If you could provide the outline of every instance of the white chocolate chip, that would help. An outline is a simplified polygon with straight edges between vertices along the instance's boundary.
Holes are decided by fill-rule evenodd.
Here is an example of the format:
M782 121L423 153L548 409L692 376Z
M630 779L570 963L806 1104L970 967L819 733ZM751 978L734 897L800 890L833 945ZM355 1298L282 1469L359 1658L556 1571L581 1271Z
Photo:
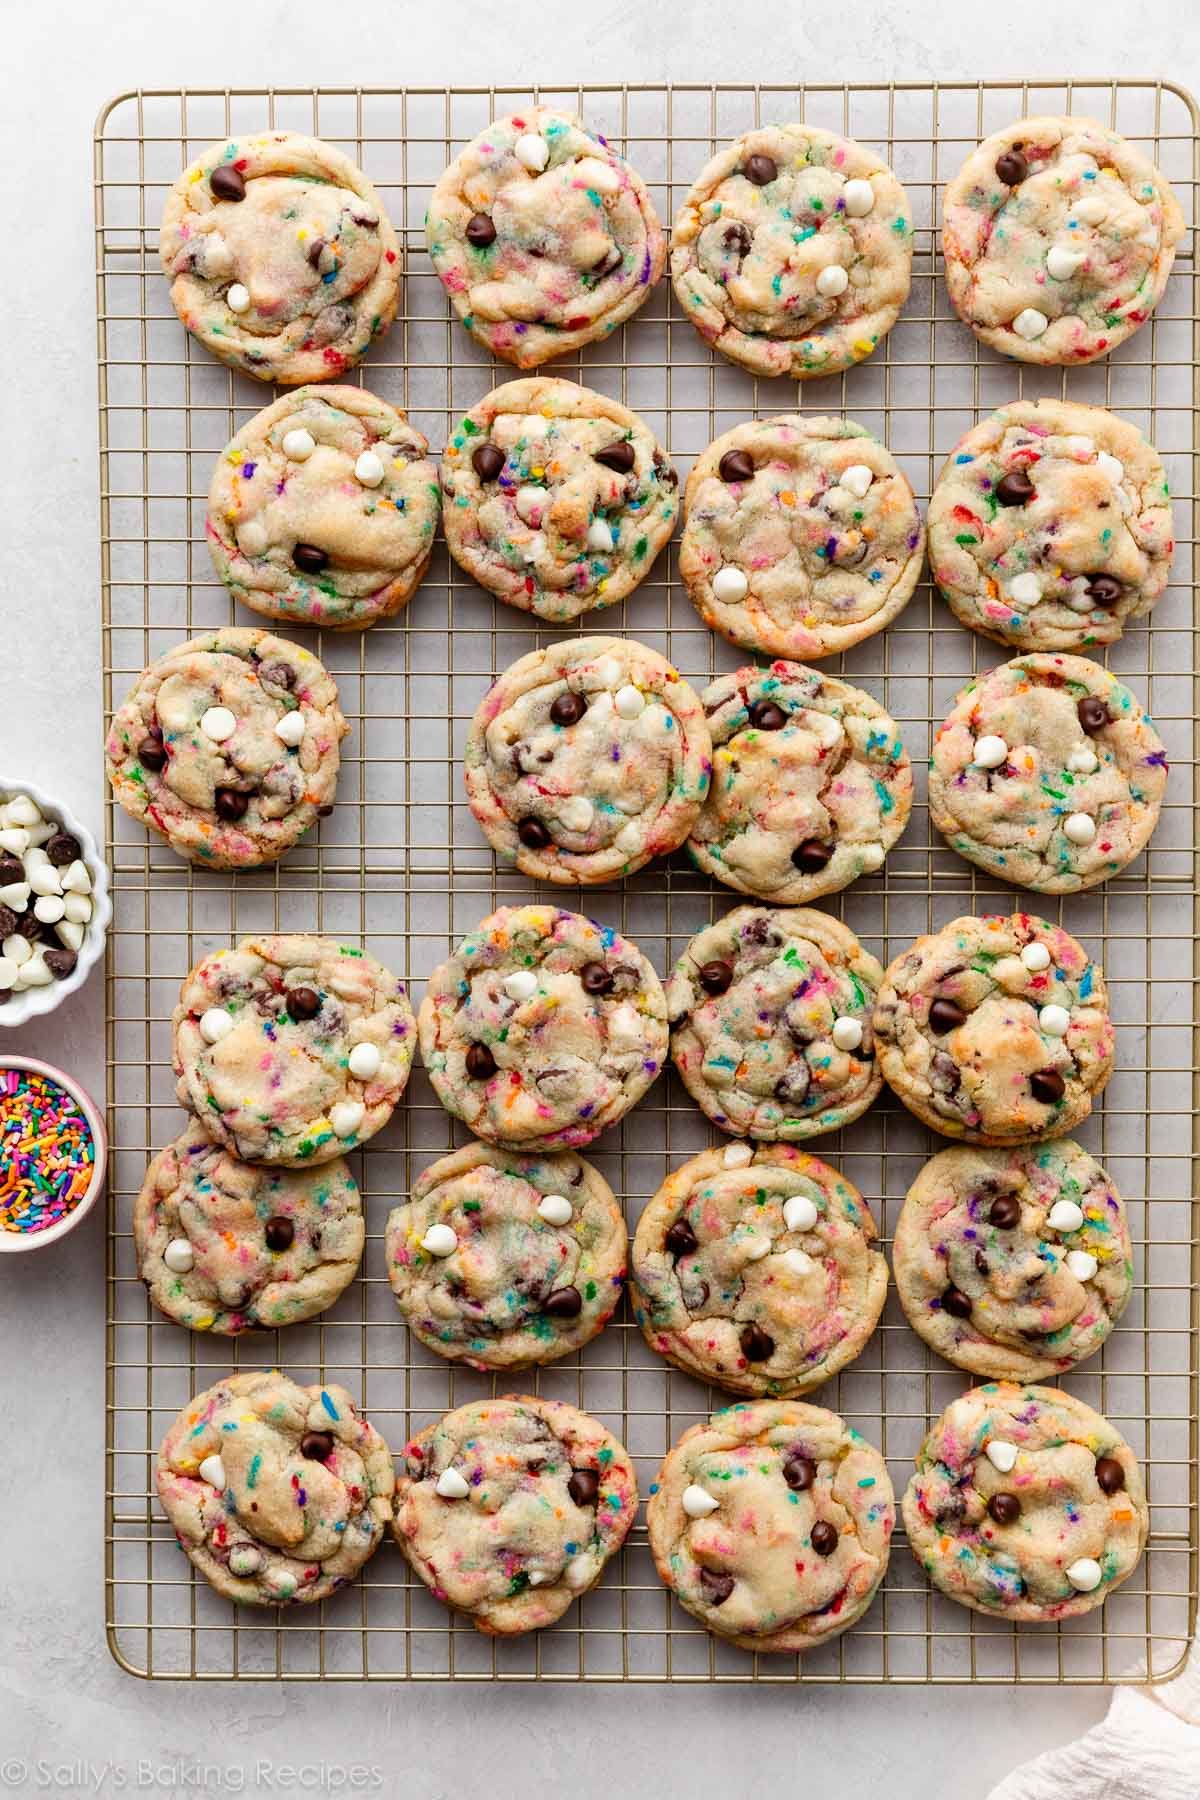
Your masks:
M237 728L237 719L233 712L223 706L218 705L206 709L199 721L201 731L213 742L223 742L229 739Z
M1020 954L1020 959L1025 968L1031 972L1039 972L1047 968L1051 961L1050 951L1045 944L1039 941L1032 941L1023 947Z
M814 1260L803 1251L798 1248L791 1248L782 1253L779 1260L791 1273L799 1277L803 1277L810 1273L815 1266Z
M579 160L574 167L574 177L587 188L603 194L611 194L619 191L621 184L619 172L610 164L596 157L586 157Z
M984 769L991 769L1001 766L1007 759L1010 748L1001 736L993 734L986 734L975 740L971 761L976 765Z
M30 846L30 838L27 829L16 827L10 827L0 831L0 847L18 856L23 856Z
M1034 308L1024 308L1012 322L1012 328L1016 334L1026 341L1031 341L1040 337L1047 329L1049 321L1046 315Z
M1067 1579L1076 1590L1082 1592L1092 1592L1099 1586L1103 1578L1101 1566L1094 1558L1085 1557L1076 1560L1066 1570Z
M420 1241L420 1247L429 1254L441 1258L454 1254L458 1241L456 1235L452 1228L443 1222L436 1222L430 1226Z
M613 549L614 539L612 530L607 521L601 518L595 518L589 525L586 539L587 549L597 553L608 553Z
M543 414L530 414L523 419L521 427L521 435L528 439L534 439L541 440L548 435L550 428L550 422Z
M1069 434L1065 440L1066 446L1073 455L1081 459L1091 459L1096 453L1095 439L1090 436L1083 434Z
M709 1516L719 1508L720 1502L699 1484L691 1483L685 1489L682 1496L682 1508L690 1518L697 1519Z
M639 689L631 684L626 684L617 691L614 702L616 712L622 719L631 720L639 717L646 707L646 699Z
M546 546L546 540L542 533L534 532L521 550L522 559L528 564L536 562L544 553Z
M744 1243L744 1250L747 1261L754 1262L761 1260L771 1253L772 1247L772 1241L769 1236L762 1234L756 1234Z
M1071 752L1068 761L1068 768L1071 772L1085 775L1095 772L1099 765L1099 760L1095 752L1085 745Z
M1082 846L1091 843L1095 837L1097 828L1095 821L1090 815L1080 812L1069 814L1063 823L1063 833L1071 843Z
M18 972L18 966L13 960L6 956L0 955L0 991L6 992L12 990L16 983Z
M588 831L593 823L595 810L593 803L584 796L574 795L563 800L559 808L559 818L564 828L571 832L582 833Z
M1102 223L1107 218L1108 208L1105 202L1098 196L1088 195L1075 202L1071 208L1071 215L1080 222L1092 226Z
M547 1194L541 1200L537 1209L539 1216L548 1223L555 1226L564 1226L571 1222L573 1215L573 1209L569 1200L565 1196L558 1194Z
M385 470L383 462L375 451L368 449L360 453L354 465L355 479L366 488L377 488L384 480Z
M540 521L548 496L546 488L530 485L523 485L517 491L514 502L517 513L524 522L537 525Z
M713 575L711 586L714 598L723 603L735 603L744 599L749 589L748 579L743 571L731 565L725 565Z
M1102 450L1097 457L1097 466L1116 487L1124 480L1125 471L1123 463L1116 457Z
M1061 1232L1074 1232L1084 1224L1084 1214L1081 1207L1076 1202L1066 1199L1060 1199L1054 1203L1047 1214L1046 1223L1049 1228Z
M348 1068L351 1075L360 1080L372 1080L379 1072L382 1061L381 1052L375 1044L368 1042L360 1042L351 1049L348 1059Z
M784 1224L789 1231L806 1232L812 1229L817 1223L819 1216L818 1208L808 1195L798 1194L792 1196L784 1203L783 1210Z
M618 1053L639 1048L643 1042L643 1032L640 1018L635 1007L630 1004L623 1004L614 1009L608 1020L608 1039L610 1049Z
M1018 1455L1018 1447L1010 1442L1002 1439L993 1438L989 1440L985 1447L985 1452L989 1460L999 1473L1009 1473L1014 1466Z
M40 810L31 797L25 794L16 794L5 808L5 824L15 826L35 826L43 822Z
M256 557L265 552L270 541L266 527L258 520L250 519L236 525L235 532L238 547L242 554L248 557Z
M42 952L38 950L19 969L15 986L18 988L44 986L50 985L55 979L44 959Z
M530 970L521 969L514 971L504 978L502 985L505 993L510 998L519 1002L527 1001L537 992L538 982L537 976Z
M871 871L879 869L885 860L885 852L881 843L872 842L861 845L860 854L860 862L864 871Z
M312 455L316 447L315 440L307 429L298 427L285 432L282 441L282 451L289 460L298 461L305 461Z
M579 1554L567 1564L563 1573L563 1577L569 1587L577 1591L588 1585L596 1571L593 1559L586 1554Z
M848 181L843 189L843 198L846 214L853 218L865 217L873 210L875 203L875 192L869 180L859 178Z
M1066 1267L1078 1281L1083 1282L1091 1280L1097 1272L1099 1265L1097 1259L1085 1250L1071 1250L1065 1258Z
M844 728L842 722L832 715L813 711L808 713L805 723L825 748L831 748L840 742L844 734Z
M1086 260L1085 254L1059 245L1053 245L1047 254L1046 263L1047 274L1054 280L1063 281L1074 275Z
M517 158L528 171L538 173L546 168L549 158L549 147L544 138L536 134L524 134L515 141L514 152Z
M255 1546L250 1544L234 1545L229 1552L229 1567L232 1574L243 1578L258 1572L262 1566L263 1558L261 1551Z
M528 1570L528 1579L530 1587L537 1587L550 1581L552 1577L545 1571L536 1569Z
M838 484L859 499L864 498L874 481L874 473L866 464L857 463L850 465L841 472L838 478Z
M39 896L58 895L62 890L61 877L48 861L33 863L27 859L25 866L25 874L32 892Z
M849 282L849 275L841 264L833 263L822 268L816 278L816 289L823 297L832 298L844 294Z
M175 1273L183 1274L191 1270L194 1264L194 1251L188 1238L176 1238L169 1241L163 1252L163 1262L168 1269Z
M48 894L38 897L32 910L39 921L49 924L57 924L65 915L65 901L57 895Z
M229 309L236 314L241 314L250 309L250 293L242 283L234 283L228 289L226 298Z
M23 882L9 884L0 888L0 902L7 906L11 910L19 912L24 911L28 905L31 890L28 884Z
M82 946L85 935L84 924L72 920L68 917L59 923L55 928L59 940L68 948L78 951Z
M1042 597L1042 580L1034 571L1025 571L1015 576L1008 584L1007 596L1011 604L1020 609L1025 609L1036 605Z
M65 892L90 893L92 884L90 874L84 862L77 859L68 865L62 876L62 887Z
M728 1168L748 1166L753 1160L754 1150L750 1145L742 1142L735 1142L726 1146L723 1153L723 1165Z
M356 1133L365 1115L365 1107L360 1101L346 1100L335 1104L330 1110L329 1115L331 1125L336 1136L343 1139L348 1139Z
M234 1027L235 1021L231 1013L222 1007L213 1006L204 1011L199 1020L200 1034L206 1043L215 1044L225 1037Z
M833 1042L838 1049L845 1051L853 1051L861 1045L863 1038L863 1027L860 1020L847 1016L843 1016L835 1020L831 1034Z
M200 1464L198 1471L200 1478L215 1488L223 1491L226 1485L226 1476L223 1462L219 1454L209 1454Z
M1039 1027L1044 1034L1055 1037L1061 1037L1065 1035L1070 1025L1070 1013L1065 1007L1052 1003L1041 1008L1038 1015Z
M1086 582L1081 579L1077 582L1073 583L1065 598L1066 605L1072 610L1081 615L1088 614L1095 610L1095 603L1087 590Z
M93 911L93 902L87 895L74 892L66 895L64 899L64 915L67 921L75 924L84 925L90 921Z
M274 734L286 745L294 748L298 746L305 736L306 726L302 711L297 708L286 713L279 719L274 728Z
M448 1466L439 1476L435 1485L437 1494L445 1499L460 1499L468 1497L471 1487L458 1469Z
M263 1577L264 1586L279 1600L287 1600L292 1598L296 1591L297 1581L291 1571L285 1568L268 1568Z
M32 955L32 946L22 934L16 933L3 940L2 951L5 958L19 968L29 960Z

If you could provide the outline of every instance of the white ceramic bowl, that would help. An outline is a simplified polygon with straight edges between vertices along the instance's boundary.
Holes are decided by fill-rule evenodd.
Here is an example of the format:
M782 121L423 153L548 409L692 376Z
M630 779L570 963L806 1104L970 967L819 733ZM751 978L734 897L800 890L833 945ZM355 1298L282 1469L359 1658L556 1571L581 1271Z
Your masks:
M104 1186L107 1158L107 1136L102 1115L85 1089L61 1069L31 1057L15 1054L0 1056L0 1072L10 1069L41 1075L55 1082L74 1099L88 1123L94 1147L93 1175L87 1191L72 1211L56 1223L40 1231L21 1233L0 1229L0 1255L36 1250L59 1240L75 1228L94 1205ZM28 790L41 806L41 799L32 789Z
M86 928L75 969L70 976L46 986L27 988L0 1006L0 1027L20 1026L32 1018L51 1013L64 1000L83 986L90 972L103 953L107 928L112 918L108 872L92 834L54 796L27 778L13 778L0 773L0 802L7 802L20 793L28 794L47 818L57 821L63 830L77 838L92 881L93 915Z

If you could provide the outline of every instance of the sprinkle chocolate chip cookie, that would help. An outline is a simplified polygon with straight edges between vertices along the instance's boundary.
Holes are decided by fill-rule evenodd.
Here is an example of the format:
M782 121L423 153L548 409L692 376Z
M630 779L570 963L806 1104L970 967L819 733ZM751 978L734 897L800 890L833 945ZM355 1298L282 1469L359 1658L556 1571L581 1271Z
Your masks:
M1174 545L1167 479L1157 452L1134 426L1101 409L1072 402L1041 399L1012 402L966 434L948 458L930 502L928 525L930 561L936 581L961 623L996 641L1031 649L1066 650L1116 641L1128 621L1148 613L1166 587Z
M879 156L856 141L799 123L753 129L728 145L702 169L674 222L670 271L680 305L707 343L756 375L799 380L836 373L866 359L891 328L909 291L913 246L912 213L903 186Z
M806 909L779 910L744 905L695 935L671 976L666 991L672 1027L671 1054L687 1088L707 1116L726 1132L762 1140L796 1141L839 1128L864 1113L883 1085L874 1060L871 1015L884 971L846 925L822 912Z
M182 1550L217 1591L237 1603L256 1605L305 1604L328 1599L352 1579L378 1547L391 1514L395 1480L391 1452L380 1434L358 1414L350 1395L338 1385L302 1387L277 1370L230 1375L192 1400L179 1414L158 1450L156 1490Z
M622 1212L609 1185L592 1165L572 1154L523 1155L473 1142L432 1164L419 1177L409 1201L393 1210L387 1222L386 1249L389 1280L409 1329L436 1353L479 1369L505 1369L545 1363L578 1350L601 1330L619 1302L625 1271L627 1236Z
M630 875L652 858L675 850L694 824L709 784L711 743L700 699L662 655L632 640L593 637L530 652L505 671L476 711L465 753L466 790L471 809L498 855L535 879L587 884Z
M300 1166L327 1162L373 1136L386 1124L407 1083L413 1053L414 1021L403 983L362 950L323 937L301 934L244 938L234 949L218 950L203 958L184 980L173 1017L174 1059L178 1096L213 1141L244 1161Z
M106 769L115 797L127 813L159 833L184 858L214 868L246 868L278 860L332 806L340 758L338 745L349 729L338 704L337 688L321 663L307 651L260 628L230 627L190 640L148 666L114 716L106 740Z
M817 1649L857 1622L867 1610L886 1572L895 1517L893 1489L882 1456L833 1412L796 1401L766 1400L733 1406L685 1432L661 1466L646 1509L650 1544L660 1578L708 1630L750 1651L793 1653Z
M1084 363L1113 350L1145 322L1161 297L1186 225L1168 181L1140 150L1094 119L1070 117L1024 118L981 142L945 190L943 244L949 295L961 319L990 347L1020 360L1045 364Z
M428 568L440 512L437 470L424 439L398 410L358 387L328 386L296 389L259 413L234 438L217 463L210 488L206 535L217 572L238 601L269 617L330 630L361 629L402 610Z
M1090 888L1120 872L1145 848L1157 823L1167 781L1166 748L1133 694L1107 670L1083 658L1045 653L1022 656L985 674L963 690L934 740L928 779L931 820L957 853L1006 881L1044 893L1068 893Z
M1132 1281L1132 1251L1123 1201L1103 1168L1072 1139L1002 1150L958 1146L939 1153L924 1168L909 1192L894 1235L893 1260L898 1293L912 1327L940 1355L977 1377L1027 1381L1063 1373L1101 1347L1128 1302Z
M171 300L183 324L221 361L261 380L289 385L335 377L359 361L373 340L391 324L398 306L401 272L400 245L375 189L360 170L331 144L282 130L212 144L182 173L169 192L160 233L160 257L171 284Z
M233 1336L252 1329L276 1329L311 1318L332 1305L355 1276L366 1235L359 1192L346 1163L339 1157L315 1169L266 1169L244 1163L216 1144L194 1120L177 1140L153 1158L134 1206L133 1231L139 1271L158 1310L190 1330Z
M974 1388L948 1406L924 1442L901 1506L910 1549L941 1592L971 1609L1017 1622L1052 1622L1080 1615L1102 1604L1109 1592L1132 1573L1145 1545L1150 1518L1141 1473L1133 1451L1110 1423L1081 1401L1057 1389L1000 1382Z
M1006 1145L1063 1136L1085 1119L1112 1072L1115 1042L1103 973L1070 933L1021 912L1010 917L963 917L920 939L889 966L878 995L872 1025L882 1075L911 1112L941 1134L980 1144Z
M511 1636L553 1624L600 1576L633 1525L638 1503L635 1470L626 1450L597 1420L565 1403L512 1395L463 1405L409 1441L401 1459L394 1524L395 1539L416 1573L443 1604L469 1615L477 1629L488 1635Z
M533 376L499 386L463 417L445 449L441 472L444 529L450 554L476 581L509 604L555 623L568 623L589 609L611 606L637 588L672 533L679 505L678 477L646 424L632 411L605 396L563 380Z
M740 647L772 657L815 660L846 649L890 624L910 598L922 568L924 533L912 488L885 447L853 421L795 414L742 424L715 440L699 458L687 482L679 570L690 599L709 626Z
M876 872L906 826L912 803L912 767L893 720L869 694L836 678L793 663L777 660L766 669L752 665L717 679L701 696L713 743L713 773L706 801L692 830L687 849L698 867L735 889L778 904L798 905L843 888L863 873Z
M888 1277L871 1212L857 1190L826 1163L786 1144L758 1147L735 1142L702 1153L676 1170L645 1206L635 1236L630 1283L636 1316L648 1344L675 1365L732 1393L790 1398L809 1392L854 1360L876 1327L886 1296Z
M578 118L552 108L535 107L493 122L460 153L435 186L426 219L430 255L448 296L464 325L486 349L525 370L609 335L646 301L665 264L665 240L650 197L640 177L603 137L589 132Z

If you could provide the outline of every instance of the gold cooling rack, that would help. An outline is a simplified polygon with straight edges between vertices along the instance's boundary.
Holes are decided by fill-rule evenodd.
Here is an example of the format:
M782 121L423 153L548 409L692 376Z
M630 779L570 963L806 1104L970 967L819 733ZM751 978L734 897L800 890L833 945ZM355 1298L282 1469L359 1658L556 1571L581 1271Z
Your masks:
M1200 115L1192 98L1167 82L1108 79L1029 83L678 87L136 91L112 100L95 129L95 178L105 713L146 663L187 636L236 617L203 543L203 512L214 457L270 395L212 360L177 324L157 258L158 222L170 180L210 140L271 125L315 133L344 147L378 186L407 246L403 312L358 373L369 387L406 409L439 451L455 418L512 370L489 361L453 317L424 251L423 216L432 181L487 120L538 99L577 108L636 164L667 222L709 153L751 123L800 117L878 145L908 188L917 222L913 288L901 320L872 359L845 375L802 385L760 382L711 353L675 307L668 281L613 339L551 369L615 395L647 417L683 474L712 437L745 417L791 409L852 415L885 440L925 500L944 457L967 425L1014 395L1059 394L1112 407L1148 431L1169 466L1179 542L1173 589L1111 652L1111 663L1150 708L1173 756L1169 798L1149 853L1107 886L1039 909L1075 932L1107 969L1118 1026L1118 1072L1080 1138L1101 1157L1128 1200L1136 1246L1136 1293L1105 1351L1063 1382L1122 1429L1148 1469L1153 1523L1145 1561L1099 1612L1056 1627L1012 1628L935 1595L899 1537L882 1593L860 1625L806 1659L751 1656L713 1640L659 1586L640 1525L601 1583L553 1629L507 1644L484 1638L426 1594L390 1542L335 1601L287 1612L234 1609L191 1572L153 1498L153 1450L178 1407L234 1364L344 1382L394 1447L444 1409L489 1391L489 1378L450 1366L409 1339L384 1277L383 1222L422 1168L462 1138L418 1070L389 1129L358 1158L370 1229L361 1277L320 1321L232 1342L190 1334L150 1310L135 1270L129 1217L148 1157L182 1128L170 1073L169 1017L181 977L199 956L252 930L310 930L360 938L421 995L428 973L484 914L535 889L497 866L462 800L460 758L469 717L496 671L556 633L482 593L440 553L407 611L364 634L304 635L336 677L351 730L334 814L278 867L239 875L195 872L113 806L107 816L115 911L107 961L107 1096L112 1143L107 1252L106 1622L110 1650L126 1670L159 1679L1107 1683L1146 1665L1159 1678L1178 1667L1195 1621L1198 1586L1197 1323L1200 1265L1192 1200L1197 1153L1196 723L1198 418L1196 256L1190 235L1155 318L1107 361L1067 372L1023 366L980 349L951 315L936 235L941 187L980 137L1023 113L1092 113L1141 143L1174 181L1189 219L1200 187ZM968 676L1003 653L957 625L926 583L893 626L829 665L867 687L895 715L918 769L918 800L907 834L881 871L829 902L885 961L916 936L964 912L1012 910L1029 902L952 855L929 828L922 767L931 732ZM724 1399L655 1359L624 1312L580 1355L520 1381L597 1413L634 1453L644 1494L668 1445ZM861 1359L816 1394L885 1451L899 1491L927 1425L968 1382L915 1338L893 1298ZM739 899L676 861L582 896L581 909L629 933L665 972L692 932ZM666 1172L715 1136L676 1080L662 1080L594 1156L634 1218ZM940 1142L884 1100L851 1128L814 1145L866 1193L887 1241L905 1190ZM737 665L737 654L702 626L677 581L673 546L631 599L578 628L631 634L665 652L694 683Z

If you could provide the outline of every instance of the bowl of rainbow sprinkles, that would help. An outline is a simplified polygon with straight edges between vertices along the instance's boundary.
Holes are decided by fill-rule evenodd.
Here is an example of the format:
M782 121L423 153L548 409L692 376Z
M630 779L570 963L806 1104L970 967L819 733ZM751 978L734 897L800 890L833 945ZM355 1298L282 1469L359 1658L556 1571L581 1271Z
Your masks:
M0 1055L0 1254L33 1250L58 1240L75 1228L94 1204L103 1187L107 1156L106 1133L102 1116L85 1089L63 1071L31 1057Z

